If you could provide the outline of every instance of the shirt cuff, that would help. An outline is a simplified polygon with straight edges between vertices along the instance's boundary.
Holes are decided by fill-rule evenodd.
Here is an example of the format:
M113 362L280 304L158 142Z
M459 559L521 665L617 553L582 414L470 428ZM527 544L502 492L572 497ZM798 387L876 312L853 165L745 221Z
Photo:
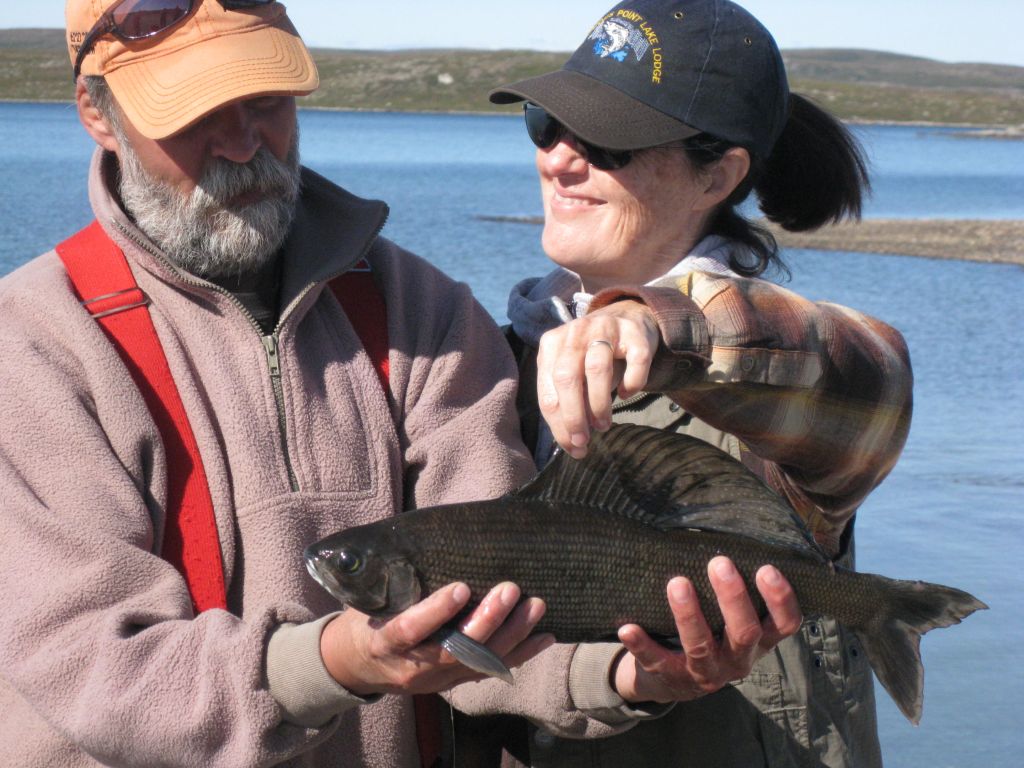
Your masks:
M578 645L571 662L569 673L569 692L575 707L586 715L606 724L613 725L658 718L672 709L673 703L661 704L652 702L632 703L625 701L611 686L612 669L619 656L625 652L625 647L618 643L589 643Z
M711 340L704 314L693 300L674 287L633 286L628 288L610 288L597 293L590 305L589 313L619 301L634 301L644 304L653 314L661 335L661 343L653 361L645 390L651 392L665 392L677 390L702 379L711 363Z
M286 721L307 728L319 728L340 713L360 705L376 702L381 696L359 697L340 685L328 672L323 662L320 650L320 640L323 629L338 614L334 612L316 621L300 624L286 623L278 626L270 636L267 649L266 666L269 691L281 708Z

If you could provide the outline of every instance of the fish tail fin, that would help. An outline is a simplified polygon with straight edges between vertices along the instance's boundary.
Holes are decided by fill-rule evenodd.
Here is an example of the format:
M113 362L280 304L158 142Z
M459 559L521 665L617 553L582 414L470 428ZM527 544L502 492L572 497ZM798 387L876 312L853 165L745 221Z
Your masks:
M954 588L918 581L900 581L872 575L871 579L883 580L883 593L878 603L879 609L863 627L856 629L876 675L904 715L915 725L919 724L922 712L924 672L919 649L921 636L931 630L956 624L974 612L989 607L970 594Z

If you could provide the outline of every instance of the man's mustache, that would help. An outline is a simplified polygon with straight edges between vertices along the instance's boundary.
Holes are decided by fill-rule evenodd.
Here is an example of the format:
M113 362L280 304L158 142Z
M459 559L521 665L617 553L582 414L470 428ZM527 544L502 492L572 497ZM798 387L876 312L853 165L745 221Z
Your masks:
M241 196L257 193L262 197L293 197L297 192L297 179L287 162L283 162L277 158L266 147L261 147L250 161L243 163L237 163L221 158L214 158L205 170L197 185L196 191L201 191L204 198L211 203L224 206Z

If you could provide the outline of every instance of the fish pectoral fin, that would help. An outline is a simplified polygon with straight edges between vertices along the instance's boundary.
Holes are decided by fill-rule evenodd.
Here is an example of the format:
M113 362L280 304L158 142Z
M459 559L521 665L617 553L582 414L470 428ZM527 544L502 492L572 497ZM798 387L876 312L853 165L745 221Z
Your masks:
M440 645L462 664L479 673L500 679L509 684L513 684L513 675L501 659L495 653L485 646L451 627L444 627L434 634L434 638Z

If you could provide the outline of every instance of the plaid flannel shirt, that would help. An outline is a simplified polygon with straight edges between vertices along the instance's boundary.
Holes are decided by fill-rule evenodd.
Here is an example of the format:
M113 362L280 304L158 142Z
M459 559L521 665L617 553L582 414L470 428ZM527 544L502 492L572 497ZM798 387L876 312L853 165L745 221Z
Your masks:
M644 302L655 314L666 346L657 353L646 390L664 393L711 426L738 437L750 453L748 463L801 514L820 544L837 553L841 534L861 502L895 466L909 431L912 406L912 375L908 351L900 332L878 320L836 304L812 302L765 280L692 272L645 288L604 291L596 296L590 311L628 297Z

